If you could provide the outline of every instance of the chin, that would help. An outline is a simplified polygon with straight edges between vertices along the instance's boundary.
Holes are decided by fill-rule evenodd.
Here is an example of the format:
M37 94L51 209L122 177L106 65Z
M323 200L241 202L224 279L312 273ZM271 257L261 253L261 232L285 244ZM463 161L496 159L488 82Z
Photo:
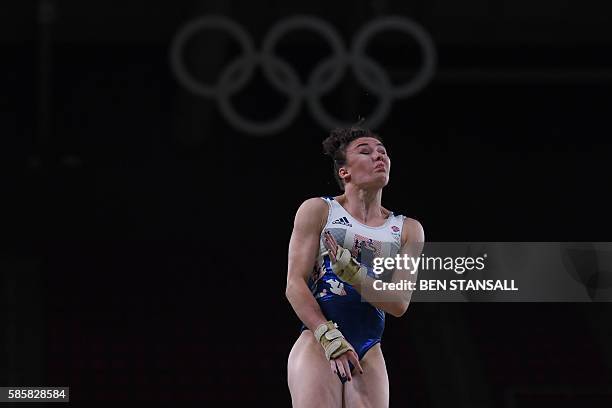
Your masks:
M381 182L383 187L387 185L389 183L390 179L389 175L385 173L386 174L382 174L378 177L376 179L380 184Z
M389 178L390 177L387 176L383 177L378 177L375 179L370 182L372 183L368 183L371 187L372 188L377 188L381 189L386 186L389 182Z

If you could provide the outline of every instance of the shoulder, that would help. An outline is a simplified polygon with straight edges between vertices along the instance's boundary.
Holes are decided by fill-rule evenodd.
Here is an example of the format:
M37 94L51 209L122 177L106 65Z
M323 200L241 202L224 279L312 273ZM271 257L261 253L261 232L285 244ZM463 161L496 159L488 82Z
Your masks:
M404 244L410 242L425 242L425 236L423 227L420 222L412 218L404 217L402 232L402 243Z
M327 221L329 205L326 201L319 197L313 197L315 198L310 198L301 203L296 213L295 220L295 227L302 226L318 227L322 230Z
M323 198L319 197L314 197L308 199L301 203L300 207L298 209L297 213L304 212L311 214L322 213L328 214L327 213L329 205Z

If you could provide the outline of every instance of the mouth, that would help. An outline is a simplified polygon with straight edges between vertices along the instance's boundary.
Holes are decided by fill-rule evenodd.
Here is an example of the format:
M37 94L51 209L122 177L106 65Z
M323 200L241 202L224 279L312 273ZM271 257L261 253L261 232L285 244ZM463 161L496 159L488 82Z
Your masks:
M375 171L381 170L386 171L386 169L385 165L381 163L382 164L377 164L374 168Z

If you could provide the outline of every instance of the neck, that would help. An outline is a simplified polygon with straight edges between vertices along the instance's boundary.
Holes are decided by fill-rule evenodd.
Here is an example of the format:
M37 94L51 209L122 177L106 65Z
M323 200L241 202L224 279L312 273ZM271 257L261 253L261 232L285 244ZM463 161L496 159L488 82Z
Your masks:
M348 183L345 187L344 197L345 201L345 208L353 215L357 217L360 222L367 224L368 221L383 218L385 217L382 211L381 201L382 197L382 189L369 190L357 187Z

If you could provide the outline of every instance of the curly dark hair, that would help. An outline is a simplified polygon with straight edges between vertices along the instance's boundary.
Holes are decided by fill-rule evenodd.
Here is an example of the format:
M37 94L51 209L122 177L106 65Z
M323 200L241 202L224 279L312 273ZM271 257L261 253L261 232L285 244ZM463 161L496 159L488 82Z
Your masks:
M334 175L342 191L344 191L344 183L338 174L339 169L346 164L346 149L349 144L356 139L363 137L370 137L378 139L382 144L383 142L381 137L371 131L371 130L361 126L361 121L357 124L347 128L341 128L333 129L327 138L322 142L324 154L332 158L334 165Z

